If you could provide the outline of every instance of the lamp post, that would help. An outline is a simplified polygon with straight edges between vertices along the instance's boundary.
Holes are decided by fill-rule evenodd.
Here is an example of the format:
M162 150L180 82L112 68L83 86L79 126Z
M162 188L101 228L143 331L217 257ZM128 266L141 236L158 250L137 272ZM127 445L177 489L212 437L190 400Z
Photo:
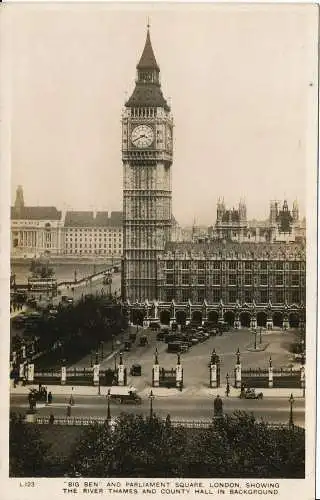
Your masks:
M226 396L229 397L230 389L229 380L229 376L227 372L226 379Z
M114 334L112 334L112 352L114 349Z
M255 351L257 347L257 331L255 328L254 333L255 337L254 346Z
M109 388L106 396L107 400L107 424L109 425L111 420L110 403L111 393L110 395L110 390Z
M153 392L151 389L149 397L150 401L150 421L153 417L153 401L155 397L153 394Z
M293 408L294 400L292 392L289 399L290 408L289 423L289 428L292 429L293 429L294 425L293 420Z
M101 350L101 354L103 360L104 354L104 343L102 340L100 343Z
M117 353L115 353L114 358L114 370L116 373L117 365Z
M262 328L260 328L260 342L259 342L261 345L262 341Z

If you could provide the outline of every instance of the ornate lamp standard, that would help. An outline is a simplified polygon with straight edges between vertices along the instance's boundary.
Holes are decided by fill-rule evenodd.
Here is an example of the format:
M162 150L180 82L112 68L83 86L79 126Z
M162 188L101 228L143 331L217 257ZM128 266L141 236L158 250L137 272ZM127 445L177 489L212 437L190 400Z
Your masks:
M257 331L255 328L254 333L255 338L254 343L254 348L256 351L257 345Z
M106 396L107 400L107 424L109 425L111 420L110 403L111 393L110 395L110 390L109 388Z
M155 398L154 394L153 396L153 392L151 389L149 397L150 401L150 421L153 417L153 401Z
M262 329L260 326L260 342L259 342L261 345L262 341Z
M289 428L293 429L294 425L293 418L293 408L294 400L292 392L289 399L290 408L289 423Z

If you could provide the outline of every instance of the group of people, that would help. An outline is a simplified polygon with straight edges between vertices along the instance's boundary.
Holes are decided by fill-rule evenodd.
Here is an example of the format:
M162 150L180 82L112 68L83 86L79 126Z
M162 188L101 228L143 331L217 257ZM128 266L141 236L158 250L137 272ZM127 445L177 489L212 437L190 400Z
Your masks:
M12 312L21 311L23 308L23 304L18 302L11 302L10 305L10 314L14 313Z

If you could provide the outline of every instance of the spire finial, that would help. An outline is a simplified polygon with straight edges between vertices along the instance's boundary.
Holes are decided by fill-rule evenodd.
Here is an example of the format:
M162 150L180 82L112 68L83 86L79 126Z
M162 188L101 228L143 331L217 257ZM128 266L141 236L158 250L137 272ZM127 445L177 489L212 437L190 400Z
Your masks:
M148 15L147 22L147 28L149 31L150 27L150 19Z

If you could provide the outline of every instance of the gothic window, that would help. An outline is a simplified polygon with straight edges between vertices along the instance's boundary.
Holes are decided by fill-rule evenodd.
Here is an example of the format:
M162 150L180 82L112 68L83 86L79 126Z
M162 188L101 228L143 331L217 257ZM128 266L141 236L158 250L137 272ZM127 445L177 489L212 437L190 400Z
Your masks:
M221 283L221 279L220 274L215 273L212 277L212 281L213 285L220 285Z
M189 269L189 261L182 261L182 269L187 270Z
M291 293L291 302L296 304L300 303L300 291L298 290L293 290Z
M252 275L248 273L246 273L245 276L244 284L247 285L252 285Z
M229 263L229 270L236 270L237 268L237 263L236 261L232 261L230 262Z
M198 303L202 303L204 301L205 297L205 291L204 289L200 289L199 291L198 289L197 295Z
M244 298L245 302L251 302L252 300L252 291L250 290L245 290L244 294Z
M171 261L168 260L166 263L166 268L169 269L173 269L174 265L173 261L169 260Z
M290 269L293 270L299 270L299 265L300 263L296 261L292 262L290 264Z
M188 274L183 274L182 277L182 284L185 285L189 285L190 283L190 275Z
M277 290L276 293L275 298L276 296L276 303L283 303L284 299L284 295L283 290Z
M299 274L297 273L295 273L291 275L291 285L294 286L298 286L299 284Z
M221 293L220 289L213 289L212 293L212 297L213 303L217 303L219 302L221 297Z
M237 275L234 273L230 274L229 275L229 285L236 285L237 283Z
M170 288L169 287L166 291L166 300L167 302L171 302L174 298L174 290Z
M275 282L276 282L275 284L279 286L282 285L283 285L283 274L281 273L277 273L275 277Z
M263 285L267 285L268 283L268 275L266 274L261 274L260 277L260 284Z
M260 302L263 303L267 303L268 301L268 292L267 290L264 290L260 291Z
M281 261L277 261L276 264L276 270L283 270L284 266L284 263Z
M217 269L216 270L220 269L220 261L213 261L213 269Z
M198 285L204 285L205 283L205 278L204 274L199 274L198 277Z
M187 302L189 300L189 296L190 294L189 289L183 289L182 292L182 302Z
M237 299L237 294L236 290L231 290L228 292L229 298L229 303L235 303Z
M199 263L198 261L198 269L201 270L205 270L205 263L204 261L200 261Z
M175 284L174 283L174 277L173 273L167 273L166 278L166 284L171 285Z

